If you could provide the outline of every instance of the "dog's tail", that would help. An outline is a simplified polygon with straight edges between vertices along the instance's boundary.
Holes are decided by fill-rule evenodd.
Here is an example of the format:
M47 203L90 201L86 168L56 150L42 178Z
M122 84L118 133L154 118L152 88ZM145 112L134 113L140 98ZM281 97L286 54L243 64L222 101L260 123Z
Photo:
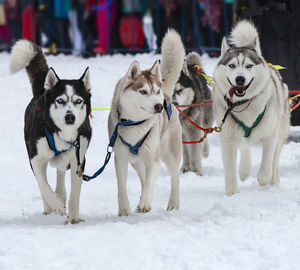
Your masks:
M250 21L246 20L242 20L236 25L232 31L230 36L229 39L230 44L235 46L236 47L247 47L254 48L260 52L259 39L259 37L258 32L256 28Z
M27 73L31 83L33 92L33 96L35 96L44 93L44 83L47 73L49 69L45 58L42 51L38 45L27 40L19 40L13 47L11 56L10 69L11 73L15 73L19 71L24 68L26 68Z
M185 50L181 40L180 35L176 31L171 29L166 34L163 39L162 44L161 50L162 56L161 68L163 84L163 93L171 97L174 91L175 85L179 78L183 65L185 54Z

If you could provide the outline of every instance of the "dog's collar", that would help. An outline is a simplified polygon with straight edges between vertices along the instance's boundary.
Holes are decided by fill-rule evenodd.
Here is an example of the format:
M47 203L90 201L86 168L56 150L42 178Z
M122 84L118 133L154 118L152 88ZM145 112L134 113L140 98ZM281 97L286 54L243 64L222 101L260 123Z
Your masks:
M237 106L242 105L249 101L249 99L241 100L242 101L233 102L228 98L226 94L224 95L224 99L226 102L228 107L232 109L236 107Z
M242 121L238 119L235 115L231 113L231 114L233 118L236 122L244 131L244 137L249 137L253 128L254 128L259 124L263 117L266 110L266 105L262 113L260 113L254 122L251 127L249 127Z

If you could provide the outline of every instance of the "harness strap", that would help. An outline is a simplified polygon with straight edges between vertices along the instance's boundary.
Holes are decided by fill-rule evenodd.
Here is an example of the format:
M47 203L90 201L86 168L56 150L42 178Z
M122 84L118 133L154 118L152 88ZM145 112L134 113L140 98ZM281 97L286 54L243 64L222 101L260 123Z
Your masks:
M111 157L112 151L113 153L113 148L117 139L118 135L118 128L121 126L132 126L139 125L145 122L147 120L138 121L134 121L123 119L121 119L119 123L117 123L115 127L109 142L107 149L107 153L103 164L101 168L95 172L92 176L89 176L84 174L81 178L85 181L89 181L95 178L101 174L104 170L108 163ZM138 155L138 150L151 132L152 128L148 131L148 132L137 144L133 146L127 142L119 135L120 140L121 139L122 143L129 147L130 150L133 154ZM167 104L166 99L164 102L164 107L167 113L168 117L169 121L170 120L172 113L171 104ZM120 115L118 112L119 117L120 119Z
M75 147L77 163L78 167L80 165L80 161L79 152L80 151L79 138L76 139L75 142L65 141L66 143L70 145L70 146L68 149L60 150L57 149L55 144L54 137L47 129L45 126L44 131L45 129L46 138L48 142L48 144L51 150L54 151L56 157L57 156L60 154L69 150L73 147Z
M167 114L168 118L169 121L172 115L172 108L170 102L168 105L165 99L164 102L164 108Z
M252 129L256 127L260 122L263 117L266 110L266 105L262 113L260 113L254 122L251 127L248 127L243 121L239 120L236 116L231 113L231 114L233 118L239 126L241 126L244 131L244 137L246 137L246 138L250 136Z
M116 125L113 132L109 143L107 149L107 153L104 162L103 166L98 170L91 176L85 175L85 173L82 177L83 180L85 181L89 181L95 178L101 174L104 170L108 163L111 157L112 151L118 136L118 130L119 126L132 126L141 124L146 121L145 120L136 122L129 120L123 120L117 124Z
M150 133L152 129L153 128L151 128L144 137L140 140L139 140L137 144L133 145L132 145L126 141L123 137L119 135L120 138L123 144L129 147L130 152L134 154L134 155L138 155L139 149Z

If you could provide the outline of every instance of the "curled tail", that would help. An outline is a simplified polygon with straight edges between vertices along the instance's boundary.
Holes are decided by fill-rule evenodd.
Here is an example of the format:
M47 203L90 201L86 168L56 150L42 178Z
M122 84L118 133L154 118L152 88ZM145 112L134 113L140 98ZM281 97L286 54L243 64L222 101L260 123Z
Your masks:
M178 81L183 65L185 54L185 50L181 40L180 35L176 31L171 29L166 34L163 39L162 44L161 50L162 56L161 68L163 84L163 93L171 97L173 94L176 82Z
M45 58L39 46L27 40L19 40L13 47L11 56L10 69L11 73L15 73L19 71L24 68L26 68L27 73L31 83L33 92L33 97L44 93L44 84L45 78L49 69Z
M246 20L242 20L235 26L231 33L229 40L231 45L232 45L236 47L247 47L255 49L257 52L261 54L260 44L259 40L259 36L256 28L250 21Z

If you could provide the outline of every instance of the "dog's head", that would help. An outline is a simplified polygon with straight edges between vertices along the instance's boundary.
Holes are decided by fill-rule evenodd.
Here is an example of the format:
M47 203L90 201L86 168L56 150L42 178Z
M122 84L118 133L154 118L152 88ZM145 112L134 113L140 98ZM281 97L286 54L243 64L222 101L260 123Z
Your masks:
M121 90L119 98L120 112L122 117L137 121L150 118L154 115L162 112L163 110L164 96L162 90L162 78L159 61L156 61L152 67L149 70L141 71L140 67L137 61L134 61L129 68L126 75L123 79L123 86Z
M264 87L269 77L268 74L268 69L260 51L259 46L256 42L253 44L246 47L230 47L227 42L226 38L224 38L222 43L221 56L220 60L216 68L214 76L217 86L223 93L225 95L234 102L244 99L250 99L258 94Z
M90 93L91 88L90 84L90 80L89 69L87 68L81 78L77 80L62 80L58 77L53 68L50 68L46 77L45 81L44 86L46 93L46 100L45 100L47 109L49 112L49 116L55 125L61 130L66 127L75 128L75 129L79 128L88 116L91 108L90 101L91 94Z
M193 101L195 96L195 92L193 88L193 84L191 78L187 75L189 75L189 71L188 71L186 62L185 60L181 74L175 86L174 92L172 97L172 101L174 105L185 105L192 104ZM182 108L183 110L188 108Z

